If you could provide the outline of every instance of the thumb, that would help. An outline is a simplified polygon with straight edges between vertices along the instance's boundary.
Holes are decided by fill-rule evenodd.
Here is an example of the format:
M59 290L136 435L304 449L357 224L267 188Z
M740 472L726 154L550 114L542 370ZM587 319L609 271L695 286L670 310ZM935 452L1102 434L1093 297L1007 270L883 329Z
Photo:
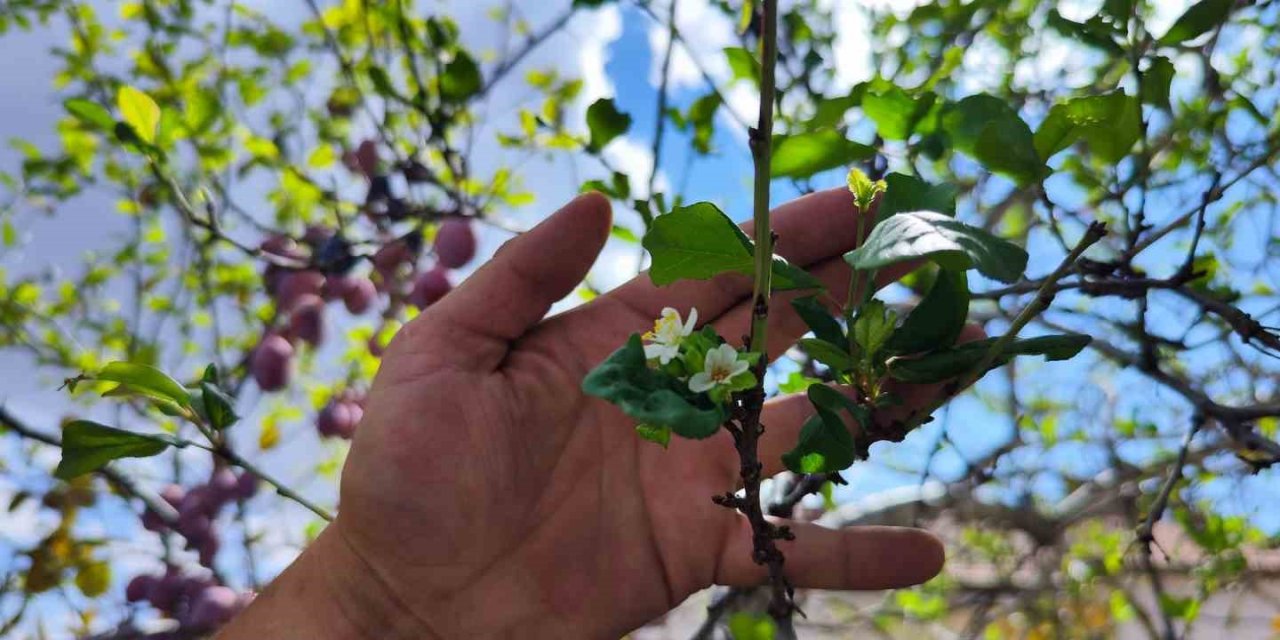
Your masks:
M505 243L491 260L469 277L455 290L427 309L404 329L403 333L415 336L404 341L411 350L428 352L434 359L448 360L448 365L475 370L489 370L497 366L505 356L510 344L542 319L553 304L568 294L581 282L606 242L611 226L610 202L599 193L592 192L579 196L535 227Z

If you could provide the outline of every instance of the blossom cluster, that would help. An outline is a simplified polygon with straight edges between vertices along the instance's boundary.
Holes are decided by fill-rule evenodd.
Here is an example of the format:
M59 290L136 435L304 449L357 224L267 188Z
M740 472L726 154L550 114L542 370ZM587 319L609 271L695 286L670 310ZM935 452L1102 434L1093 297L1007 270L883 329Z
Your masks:
M694 332L698 316L696 308L691 308L687 318L682 318L678 310L668 307L663 309L652 330L642 335L645 356L651 366L677 378L694 394L706 394L717 403L725 402L731 393L754 387L757 378L750 368L758 360L759 354L740 352L725 342L709 325L700 332Z

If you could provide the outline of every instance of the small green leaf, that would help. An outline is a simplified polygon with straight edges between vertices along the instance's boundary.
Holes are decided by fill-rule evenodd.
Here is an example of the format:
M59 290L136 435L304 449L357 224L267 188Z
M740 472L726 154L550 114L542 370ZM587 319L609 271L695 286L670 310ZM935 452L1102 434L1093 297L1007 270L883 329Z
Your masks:
M890 173L885 177L886 189L878 208L877 219L881 221L890 216L901 212L922 210L939 212L955 216L957 188L949 184L932 184L916 177L898 173Z
M385 69L380 66L375 65L370 67L367 72L370 80L378 94L382 96L393 97L399 95ZM442 81L442 88L444 84Z
M1121 34L1108 22L1099 16L1095 16L1083 23L1070 20L1064 17L1056 9L1049 12L1046 25L1067 37L1074 39L1112 55L1119 56L1123 55L1124 50L1116 41L1116 37Z
M216 430L222 430L234 424L239 418L234 410L234 400L215 384L207 381L200 381L200 388L202 413L212 427Z
M774 136L770 172L772 178L806 178L823 171L849 165L857 161L875 156L875 148L848 140L840 133L832 129L825 129L784 136Z
M843 341L844 335L839 323L835 320L825 306L821 304L815 296L807 296L792 300L791 304L793 308L818 339L837 344Z
M951 271L939 269L933 284L926 296L910 313L885 347L892 353L909 354L947 348L953 346L967 319L970 298L966 273L962 271Z
M976 268L986 276L1006 283L1016 281L1025 270L1028 256L1020 247L980 229L960 222L944 214L927 211L900 212L875 226L864 245L846 254L845 258L854 268L862 270L876 269L893 264L919 258L929 258L945 268Z
M883 302L877 299L873 299L862 305L859 309L850 332L854 342L858 346L865 362L872 362L894 332L896 321L896 314L889 310Z
M134 133L141 140L149 144L154 143L158 125L161 117L161 112L159 107L149 95L131 86L121 86L117 94L117 105L124 122L131 127Z
M464 101L480 91L483 81L478 65L470 55L463 50L459 50L454 57L444 68L443 73L440 77L440 91L443 99L456 102Z
M113 391L113 395L129 392L172 403L185 409L192 409L192 401L190 393L178 382L163 372L149 365L119 361L107 364L94 378L98 380L119 383L120 387Z
M661 445L664 449L668 447L670 440L672 431L670 427L666 426L656 426L645 424L638 424L635 428L637 434L641 439Z
M847 176L847 184L850 191L854 195L856 205L860 211L868 211L877 195L885 192L886 184L884 180L873 181L863 172L856 167L850 169Z
M935 383L953 379L970 371L978 365L998 338L989 338L959 345L950 349L937 351L913 358L897 358L890 361L888 369L890 376L901 381L913 383ZM993 368L1003 365L1017 355L1042 355L1049 361L1065 360L1075 356L1092 340L1089 336L1077 334L1061 334L1014 340L992 364Z
M1150 66L1143 74L1143 79L1141 91L1141 99L1142 103L1164 108L1170 108L1170 87L1175 74L1175 67L1168 57L1159 56L1153 59Z
M1140 136L1140 113L1138 101L1119 90L1106 95L1076 98L1053 106L1035 134L1035 147L1040 157L1048 158L1081 139L1085 140L1092 152L1105 162L1114 163L1126 156Z
M851 466L856 459L855 443L847 427L833 406L855 406L841 394L824 385L813 385L808 388L809 399L814 404L816 413L806 421L802 428L796 447L782 456L783 463L790 470L797 473L824 473L843 470ZM849 411L859 423L858 429L865 424L865 411L858 408L860 412Z
M654 219L642 242L643 247L650 252L652 259L649 275L655 285L662 286L683 278L692 279L708 279L723 273L738 273L750 276L754 271L754 245L744 232L717 207L709 202L700 202L675 209ZM773 262L774 288L778 290L821 287L821 283L816 278L776 256Z
M93 129L104 132L111 132L115 125L115 120L106 108L94 102L83 99L69 99L62 104L68 113L84 124Z
M894 86L886 91L880 92L869 92L864 95L861 105L866 116L876 123L878 132L885 140L904 140L910 137L916 124L932 106L937 98L933 93L927 93L919 97L912 96L899 87Z
M855 365L855 360L848 352L837 343L833 343L819 338L803 338L797 342L799 347L817 361L834 370L844 372L852 370Z
M776 628L774 622L768 616L743 612L737 612L730 616L728 622L729 635L735 640L774 640L776 635ZM749 6L750 2L745 3Z
M1159 39L1159 44L1181 44L1208 32L1224 22L1230 14L1236 0L1202 0L1189 8L1177 19L1166 34Z
M1036 150L1031 130L1005 100L984 94L967 97L954 105L943 115L943 127L952 140L956 149L972 157L989 170L1010 177L1022 186L1043 178L1048 172Z
M172 438L162 435L139 434L114 428L84 420L78 420L67 424L63 431L61 460L54 474L59 479L68 480L97 469L114 460L127 457L147 457L157 455L176 443Z
M625 346L616 351L587 375L582 384L583 393L607 400L618 406L623 412L642 423L656 427L667 427L682 437L700 439L714 435L726 417L723 408L692 394L684 383L674 376L648 367L640 336L634 333Z
M760 76L760 64L754 55L749 51L740 47L728 47L723 50L734 80L749 80L754 84L758 85Z
M588 150L593 153L599 153L609 142L628 131L632 123L631 116L618 110L612 98L600 98L587 108L586 119L590 134Z

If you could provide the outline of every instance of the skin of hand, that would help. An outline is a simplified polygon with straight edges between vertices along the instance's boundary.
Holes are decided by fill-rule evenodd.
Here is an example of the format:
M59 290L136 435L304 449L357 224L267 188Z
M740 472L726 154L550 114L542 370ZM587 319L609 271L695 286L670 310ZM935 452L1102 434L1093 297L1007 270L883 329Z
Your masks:
M614 406L581 393L581 379L633 332L648 330L666 305L687 316L690 306L735 345L749 331L751 279L735 275L656 288L645 275L570 311L543 319L552 304L572 292L592 266L612 228L609 202L598 194L585 194L505 246L462 285L404 327L387 350L343 472L338 518L219 638L617 638L674 608L691 594L710 585L755 586L767 573L752 561L750 527L742 515L712 503L711 496L738 485L738 458L726 431L702 441L675 439L667 450L636 437L632 421ZM887 527L829 529L792 521L795 542L781 542L787 574L798 588L884 589L919 584L940 572L945 554L938 539L921 530ZM830 292L846 292L851 271L841 258L854 244L854 207L847 189L815 193L779 207L772 216L779 254L821 278ZM760 448L766 476L783 471L779 456L792 447L811 408L803 394L766 402ZM779 294L771 305L768 354L779 355L807 330L788 302L792 294ZM894 390L905 399L902 414L943 392L936 386L903 385ZM882 271L880 285L902 276L910 266Z

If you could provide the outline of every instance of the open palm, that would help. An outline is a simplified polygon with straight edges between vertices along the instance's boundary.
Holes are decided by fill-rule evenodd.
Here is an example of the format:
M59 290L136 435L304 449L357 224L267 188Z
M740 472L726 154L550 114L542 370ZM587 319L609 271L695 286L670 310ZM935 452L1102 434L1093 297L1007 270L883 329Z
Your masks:
M648 329L663 307L697 308L700 318L731 339L748 332L750 280L735 276L656 288L643 276L572 311L542 320L551 305L574 289L594 261L610 231L609 203L597 194L580 197L533 230L512 241L459 288L405 327L389 348L343 475L340 517L331 529L424 635L446 638L519 637L617 637L665 612L697 590L713 584L759 585L766 573L751 560L751 530L743 517L711 502L711 496L736 486L738 461L727 432L702 441L677 440L668 451L635 437L630 420L609 403L582 395L582 377L634 332ZM836 531L795 522L796 542L783 543L788 575L798 587L872 590L913 584L931 578L942 566L941 545L927 533L909 529L869 528ZM831 291L846 291L849 273L840 256L854 245L852 202L847 190L832 190L796 200L774 213L778 252L822 279ZM779 456L793 445L809 406L803 397L773 399L765 407L761 457L767 475L781 471ZM806 330L787 303L773 304L768 353L779 354ZM908 398L932 391L918 388Z

